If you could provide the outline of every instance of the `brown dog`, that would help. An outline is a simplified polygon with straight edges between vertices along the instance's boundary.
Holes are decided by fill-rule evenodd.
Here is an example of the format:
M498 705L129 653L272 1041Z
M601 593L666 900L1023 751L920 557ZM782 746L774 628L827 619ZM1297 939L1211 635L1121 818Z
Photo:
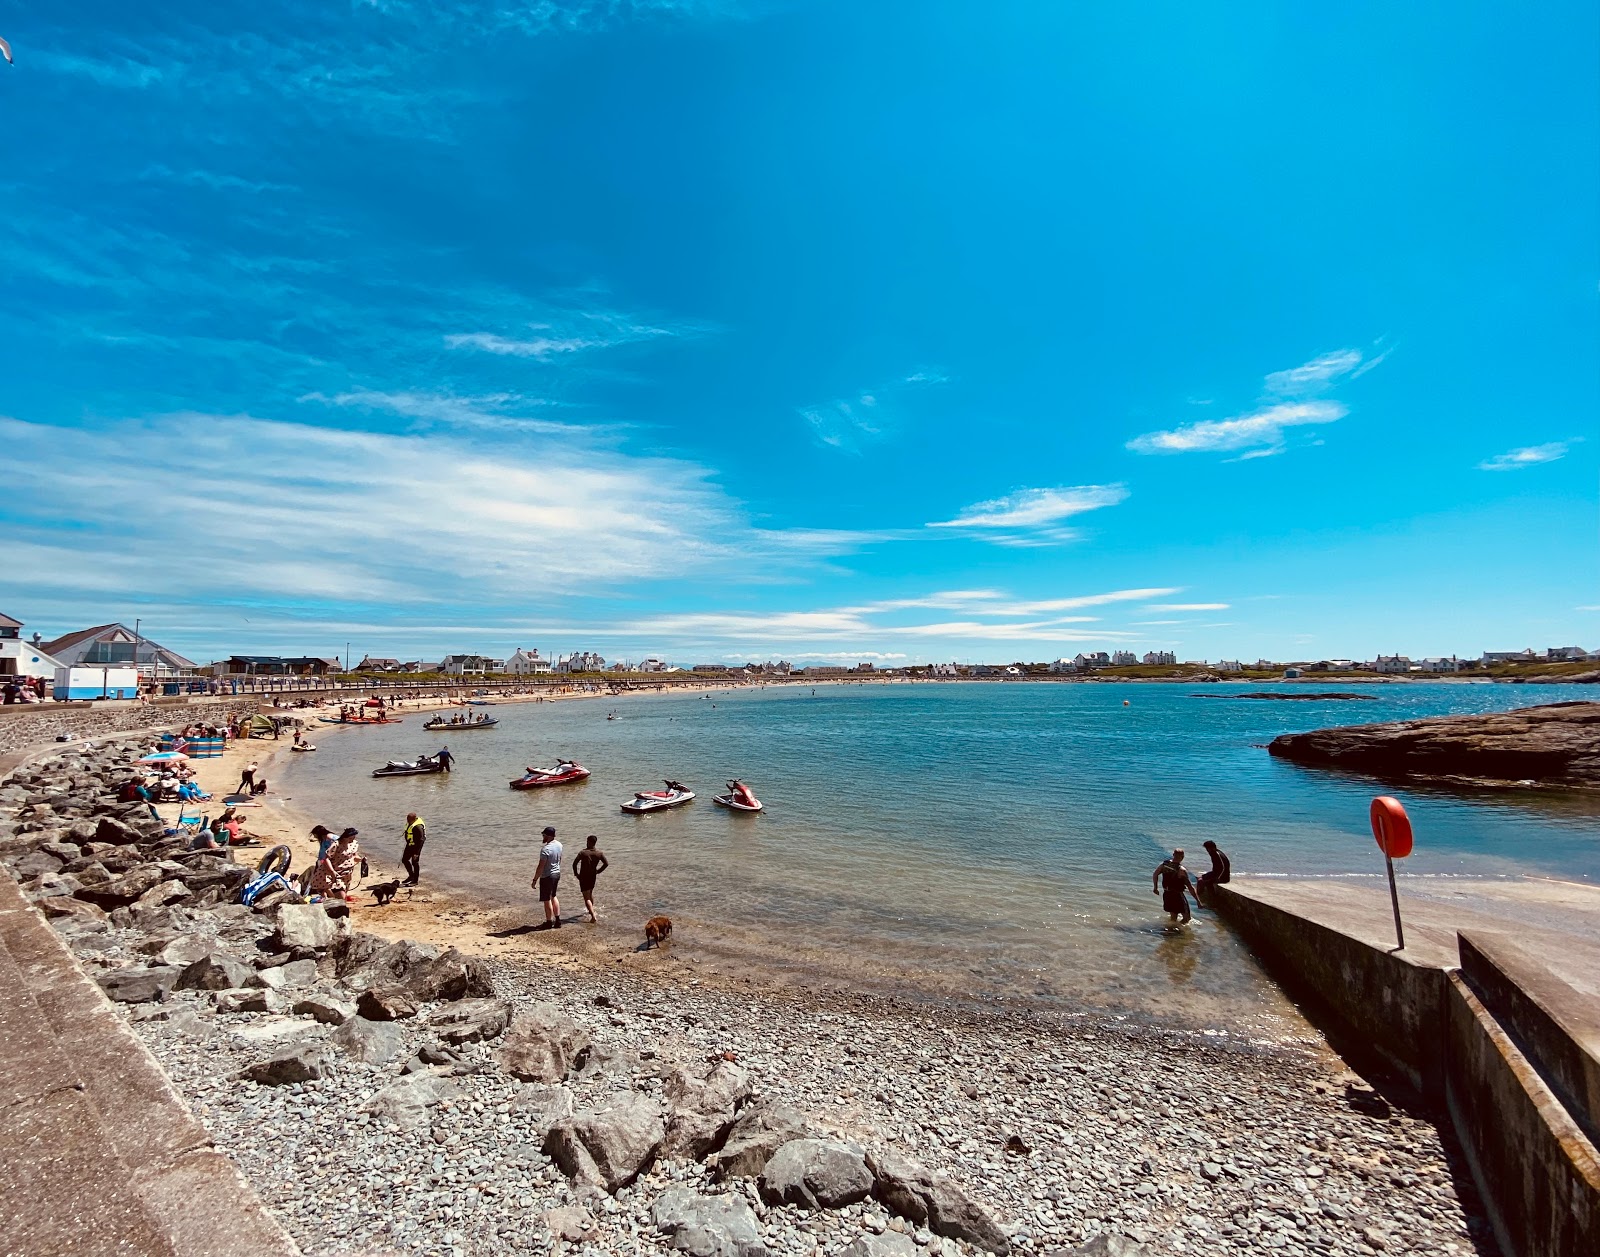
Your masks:
M669 937L672 931L672 921L666 916L656 916L647 921L644 927L647 946L658 946Z

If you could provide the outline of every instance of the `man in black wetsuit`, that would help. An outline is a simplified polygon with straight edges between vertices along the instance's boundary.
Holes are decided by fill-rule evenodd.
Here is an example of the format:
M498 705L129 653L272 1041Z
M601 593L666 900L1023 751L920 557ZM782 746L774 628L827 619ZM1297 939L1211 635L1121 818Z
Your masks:
M1153 893L1162 895L1162 908L1179 924L1188 924L1192 918L1188 902L1188 895L1197 893L1187 870L1183 866L1185 852L1181 849L1176 849L1170 858L1157 867L1153 874L1152 883Z

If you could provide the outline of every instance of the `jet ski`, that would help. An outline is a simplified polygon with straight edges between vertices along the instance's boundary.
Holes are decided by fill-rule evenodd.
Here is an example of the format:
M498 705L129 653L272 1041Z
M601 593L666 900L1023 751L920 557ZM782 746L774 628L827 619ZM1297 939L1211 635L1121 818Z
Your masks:
M667 809L689 803L695 798L694 792L681 784L670 780L664 782L666 790L651 792L636 792L633 799L621 804L621 811L638 814Z
M569 761L561 761L555 768L547 769L528 767L522 777L508 782L511 789L524 790L569 784L585 780L591 775L590 771L579 764Z
M445 772L444 766L436 757L424 755L413 761L391 760L382 768L373 771L372 777L390 777L424 775Z
M763 811L763 805L754 795L748 786L737 780L728 782L728 794L715 796L713 800L715 804L738 812L757 813Z

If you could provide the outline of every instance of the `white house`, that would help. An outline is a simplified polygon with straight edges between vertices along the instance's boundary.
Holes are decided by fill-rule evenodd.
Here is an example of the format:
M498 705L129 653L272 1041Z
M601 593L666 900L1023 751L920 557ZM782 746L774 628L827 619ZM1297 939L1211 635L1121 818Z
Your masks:
M1127 651L1115 651L1111 657L1111 666L1128 666L1137 664L1139 660L1133 652Z
M1465 665L1455 657L1428 657L1420 661L1416 666L1421 671L1426 673L1447 674L1459 672Z
M473 654L453 654L445 657L437 669L446 675L455 676L484 675L491 671L491 661L482 656Z
M1372 670L1377 673L1384 674L1402 674L1408 672L1412 666L1411 660L1407 657L1399 656L1386 656L1379 655L1374 662Z
M519 648L505 661L503 671L513 675L524 675L545 674L554 671L552 662L542 657L537 648L526 650Z
M1169 651L1151 651L1144 654L1142 662L1147 665L1175 665L1177 661L1174 653Z
M1106 652L1101 651L1088 654L1080 653L1073 658L1078 671L1086 671L1110 666L1110 658Z
M1591 658L1590 653L1581 647L1575 646L1549 648L1546 653L1546 659L1553 662L1564 661L1582 661Z
M929 666L929 675L934 676L943 676L954 677L958 675L957 665L953 662L948 663L934 663Z
M103 668L109 665L135 666L141 678L154 679L194 674L197 667L195 663L119 623L113 623L71 633L42 645L43 653L53 656L59 666L70 668L80 666Z
M1217 671L1222 672L1242 672L1244 669L1242 662L1236 660L1232 661L1222 660L1211 666Z
M401 662L395 658L374 657L367 655L355 666L354 671L358 673L384 673L401 671Z
M605 662L603 657L593 652L578 652L557 661L554 671L566 673L594 672L604 670Z
M1060 658L1049 664L1049 671L1056 674L1069 674L1077 672L1077 666L1073 659ZM955 665L950 665L952 669Z
M31 640L23 640L21 633L23 623L0 612L0 676L28 676L53 678L59 662L41 647L40 634L34 633Z

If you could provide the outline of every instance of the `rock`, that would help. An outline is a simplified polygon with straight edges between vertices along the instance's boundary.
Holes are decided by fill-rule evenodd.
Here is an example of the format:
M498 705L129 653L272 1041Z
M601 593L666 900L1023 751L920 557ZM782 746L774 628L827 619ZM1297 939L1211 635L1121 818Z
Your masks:
M569 1243L579 1243L595 1235L598 1229L596 1221L590 1211L577 1203L546 1210L541 1218L553 1237Z
M916 1244L906 1235L891 1231L878 1234L862 1234L839 1252L838 1257L913 1257L918 1251Z
M734 1122L721 1149L708 1158L707 1164L715 1181L730 1177L756 1177L783 1144L806 1136L811 1132L804 1117L798 1110L780 1103L762 1102L745 1108Z
M758 1181L759 1196L769 1205L791 1205L810 1210L839 1208L865 1200L873 1189L874 1177L867 1165L863 1151L857 1146L831 1140L804 1138L784 1143L766 1164Z
M32 851L18 857L9 864L18 881L24 881L31 878L59 873L66 861L54 855L39 851Z
M321 951L330 947L343 935L348 933L348 916L335 920L320 904L281 904L272 915L275 923L274 951L293 951L299 948Z
M1096 1235L1083 1244L1069 1249L1049 1249L1042 1257L1152 1257L1154 1251L1124 1235L1104 1232Z
M363 990L357 1000L357 1009L361 1016L371 1021L392 1021L408 1019L416 1014L418 1008L405 994L396 990L384 988Z
M368 1064L383 1065L396 1055L401 1045L400 1030L390 1022L369 1020L358 1015L346 1021L329 1035L327 1042L356 1059Z
M541 1142L553 1126L573 1116L574 1106L572 1093L565 1086L549 1086L534 1084L523 1087L515 1100L511 1104L511 1111L531 1113L533 1125Z
M311 1016L321 1024L340 1025L357 1015L355 1004L324 993L313 993L300 998L293 1004L292 1011L297 1014Z
M68 896L53 896L36 900L36 906L50 919L71 918L101 922L107 921L107 913L102 909L90 903Z
M335 945L336 975L353 987L384 987L401 991L417 1002L493 996L493 989L487 965L479 958L468 957L454 948L446 949L405 939L387 943L371 935L354 931Z
M761 1240L756 1216L747 1201L739 1195L706 1196L697 1194L685 1187L671 1187L661 1194L653 1206L652 1217L657 1229L668 1238L671 1248L699 1257L766 1257L768 1250Z
M247 980L246 985L279 990L311 985L319 979L315 961L304 960L260 969Z
M661 1155L668 1158L681 1157L699 1160L723 1145L735 1121L737 1109L749 1099L752 1089L746 1071L737 1065L720 1060L709 1066L696 1070L676 1069L666 1079L663 1090L672 1107Z
M180 936L162 945L157 954L163 963L177 965L185 967L210 954L215 950L214 944L204 938L190 934Z
M193 897L189 887L182 880L170 880L152 887L138 898L133 906L139 909L158 908L185 901Z
M164 873L154 865L141 865L126 873L99 884L84 886L75 893L77 897L109 911L131 905L147 891L166 880Z
M115 1002L138 1003L161 1001L168 997L181 972L176 966L157 966L145 968L132 968L117 970L99 977L97 982L110 1000Z
M411 1076L383 1088L371 1095L361 1106L362 1111L391 1119L404 1130L415 1131L427 1125L427 1110L446 1096L445 1085L430 1075L420 1074Z
M542 1144L545 1152L569 1177L601 1186L613 1193L632 1182L652 1162L666 1132L660 1107L647 1097L629 1092L615 1097L600 1109L581 1111L553 1125Z
M1528 781L1569 789L1600 789L1600 702L1564 702L1505 712L1331 728L1307 733L1279 735L1268 745L1269 754L1302 764L1362 773L1385 778L1419 777L1480 784L1511 784Z
M589 1046L591 1036L556 1006L546 1003L536 1003L515 1013L497 1054L501 1067L519 1080L527 1082L559 1082L565 1078Z
M210 990L214 991L231 990L243 987L253 974L250 966L225 953L211 952L182 969L176 985L176 989Z
M935 1234L964 1241L998 1254L1010 1253L1010 1242L991 1215L945 1174L936 1174L900 1155L887 1151L870 1154L867 1162L873 1177L873 1194L892 1212L916 1225L925 1226Z
M64 865L80 859L82 854L79 845L67 842L46 841L38 844L34 850L56 857L59 862Z
M331 1066L328 1049L324 1045L307 1043L289 1047L266 1059L249 1066L236 1076L242 1079L270 1086L276 1086L319 1079L325 1076Z
M242 988L219 991L216 995L213 1003L218 1012L227 1014L248 1013L280 1013L287 1009L288 1003L280 993L274 990L257 988Z
M144 836L141 831L125 821L109 815L100 817L96 825L93 841L121 846L136 843Z
M439 1038L446 1043L456 1045L495 1038L507 1030L513 1009L508 1001L491 998L471 998L461 1000L442 1009L430 1018L428 1024L439 1029Z

